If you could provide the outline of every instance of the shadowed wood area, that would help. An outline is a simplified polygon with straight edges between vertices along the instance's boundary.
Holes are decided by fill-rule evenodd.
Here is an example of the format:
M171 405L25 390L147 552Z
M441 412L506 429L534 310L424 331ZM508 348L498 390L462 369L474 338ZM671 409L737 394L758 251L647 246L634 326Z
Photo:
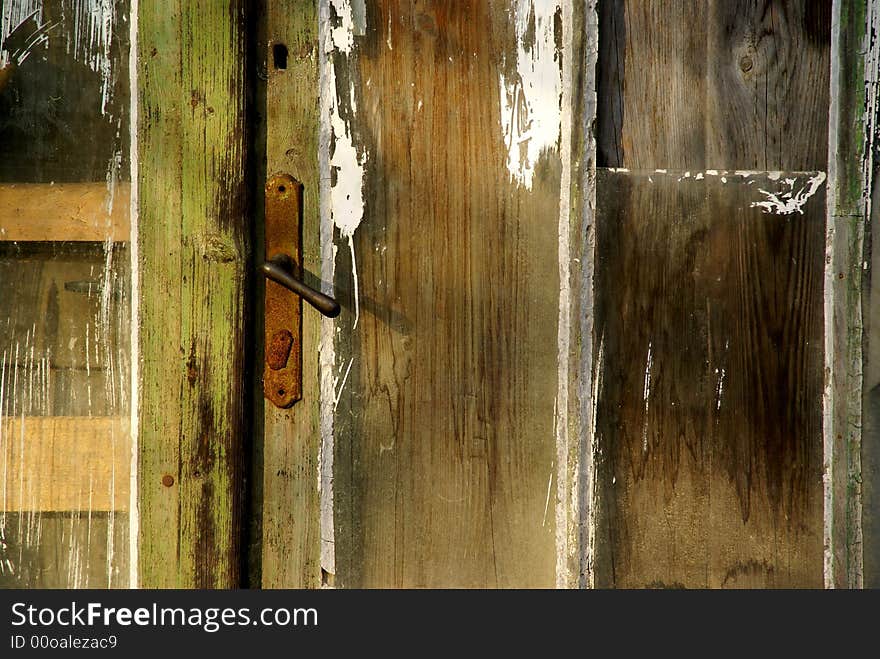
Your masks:
M824 193L823 174L739 175L632 174L600 170L598 181L595 344L598 363L597 470L601 493L598 507L596 585L622 587L822 587L822 450ZM771 201L790 191L797 207L780 208Z
M337 585L356 587L550 587L555 584L554 515L555 470L554 403L557 382L558 228L561 166L555 134L540 156L526 164L528 140L513 143L502 127L502 104L517 105L519 129L551 119L559 98L539 99L527 84L519 84L539 56L550 71L560 69L561 14L514 16L515 2L433 3L386 0L368 4L365 35L355 37L355 57L336 59L337 96L356 99L356 111L350 114L355 137L367 152L363 219L353 238L354 270L347 238L337 233L336 281L345 309L337 325L335 372L339 397L335 413L335 510ZM359 292L357 326L352 291L355 273Z
M831 8L832 0L613 0L600 3L599 107L597 148L600 166L646 169L662 168L679 169L729 168L771 170L825 170L827 158Z

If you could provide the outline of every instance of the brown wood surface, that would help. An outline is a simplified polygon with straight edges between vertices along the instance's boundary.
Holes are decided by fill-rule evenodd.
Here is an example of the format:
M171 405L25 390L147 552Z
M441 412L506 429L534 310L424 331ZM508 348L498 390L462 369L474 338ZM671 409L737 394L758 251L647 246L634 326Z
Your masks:
M108 240L116 242L128 241L130 228L129 207L130 183L119 183L114 191L111 208L107 182L94 183L26 184L28 183L0 184L0 241L87 241L104 242Z
M455 587L554 586L556 565L554 504L555 464L554 402L557 389L558 226L561 164L557 148L548 148L538 161L531 190L515 181L506 167L507 151L500 124L499 76L514 77L517 40L511 17L512 2L436 3L383 0L367 7L365 36L355 38L354 66L336 69L339 90L353 80L357 110L343 108L367 154L364 218L354 236L361 314L354 328L353 274L347 239L339 235L335 280L345 308L337 325L335 370L340 381L351 363L335 412L335 538L337 585L356 587Z
M596 585L623 587L822 587L823 537L822 458L824 187L805 202L802 215L766 213L751 204L767 199L761 191L788 190L784 177L794 177L796 190L808 185L811 174L786 175L775 180L764 175L716 175L700 180L677 173L644 175L601 171L598 180L595 353L598 364L596 440L600 495L596 541Z
M79 417L28 416L3 419L0 423L2 434L0 469L3 479L0 489L0 510L9 512L20 511L85 511L89 512L112 511L127 511L129 507L129 481L131 458L131 445L127 418L101 417Z
M694 169L825 170L828 150L828 86L832 0L615 0L600 3L598 147L600 167Z

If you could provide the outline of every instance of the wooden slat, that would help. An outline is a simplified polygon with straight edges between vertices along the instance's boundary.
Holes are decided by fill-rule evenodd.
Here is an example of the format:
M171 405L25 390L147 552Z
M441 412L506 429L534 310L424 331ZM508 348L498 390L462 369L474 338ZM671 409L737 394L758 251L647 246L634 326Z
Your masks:
M129 482L131 458L131 444L127 418L107 417L17 417L0 419L0 509L7 512L48 511L127 511L129 507Z
M318 588L322 583L320 556L320 504L318 477L320 384L318 374L318 349L322 316L304 304L303 326L302 400L284 411L264 400L261 385L256 390L255 409L262 422L257 424L255 446L254 503L255 523L252 535L255 550L251 578L254 584L266 588ZM288 173L303 184L302 240L304 273L312 287L321 288L312 275L320 272L320 229L318 159L318 21L316 0L273 0L254 12L263 18L260 42L268 78L259 93L265 109L264 142L266 151L266 168L259 180L280 172ZM279 45L287 50L286 70L276 68L272 50ZM257 282L254 309L263 309L263 282ZM263 236L259 228L255 252L263 254ZM255 335L262 336L261 318L256 319Z
M243 418L247 388L244 368L246 315L245 290L250 228L245 179L248 141L245 92L247 88L245 1L140 3L139 8L138 67L139 92L138 141L139 224L137 228L140 340L136 350L140 369L139 428L139 580L144 587L234 587L240 585L244 423Z
M636 169L698 169L825 170L827 158L827 123L831 0L714 0L613 0L600 3L599 109L598 134L600 165Z
M879 299L873 292L878 271L877 250L870 247L877 242L877 212L870 207L878 202L874 177L878 167L876 139L880 107L875 89L880 72L880 52L877 41L878 3L864 0L838 0L834 5L830 95L828 248L826 276L826 462L829 467L826 482L826 587L880 587L880 423L880 368L878 332L880 313Z
M129 240L130 222L129 215L130 183L118 183L111 198L106 182L94 183L28 184L24 183L0 184L0 241L68 241L123 242Z
M823 368L824 187L822 174L763 175L658 173L641 175L600 170L598 185L595 338L598 380L596 435L599 499L596 544L596 582L601 587L821 587L823 582L822 414ZM754 205L770 200L769 193L790 191L803 202L790 215Z

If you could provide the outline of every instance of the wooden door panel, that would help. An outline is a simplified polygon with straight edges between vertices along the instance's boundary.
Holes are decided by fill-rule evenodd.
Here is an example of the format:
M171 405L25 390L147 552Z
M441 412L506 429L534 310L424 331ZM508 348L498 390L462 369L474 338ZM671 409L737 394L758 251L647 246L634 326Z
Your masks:
M636 173L600 170L596 262L596 359L598 363L596 444L599 491L596 561L597 585L623 587L782 587L822 585L823 517L822 481L823 299L825 232L824 174Z
M560 126L562 11L556 4L511 2L438 3L389 1L367 3L365 16L351 15L352 51L341 40L332 56L336 95L332 125L330 173L340 178L329 189L335 232L334 281L347 309L334 328L334 488L337 583L346 586L460 587L551 586L555 583L555 457L554 403L557 389L558 244L562 159L559 146ZM339 196L363 169L362 202ZM357 160L344 162L344 148L353 149Z

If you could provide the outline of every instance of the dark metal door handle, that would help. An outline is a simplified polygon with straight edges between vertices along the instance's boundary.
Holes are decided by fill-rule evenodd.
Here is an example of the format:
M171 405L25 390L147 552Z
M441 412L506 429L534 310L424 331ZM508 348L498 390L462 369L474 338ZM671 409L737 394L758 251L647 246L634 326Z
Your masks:
M281 285L300 296L321 313L327 317L334 318L340 314L341 308L336 300L312 288L293 276L292 271L293 260L289 257L281 256L276 256L263 263L259 268L264 276Z

